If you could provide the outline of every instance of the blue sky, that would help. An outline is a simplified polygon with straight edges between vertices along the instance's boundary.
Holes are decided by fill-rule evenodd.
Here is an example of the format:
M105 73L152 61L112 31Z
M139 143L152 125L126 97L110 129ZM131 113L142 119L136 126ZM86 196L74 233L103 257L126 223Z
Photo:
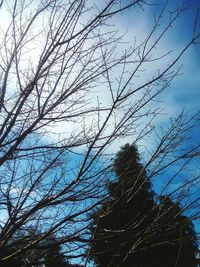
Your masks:
M198 44L194 44L186 51L175 67L175 70L180 69L176 78L171 82L170 87L165 90L157 99L163 103L155 103L154 107L161 106L163 115L159 116L156 120L156 126L158 127L162 126L167 127L169 118L178 116L183 109L189 114L196 113L200 106L200 48ZM160 55L169 51L172 50L171 54L163 59L159 64L163 63L167 65L187 43L192 36L197 9L200 5L199 1L185 1L184 7L188 7L179 17L158 45L155 53ZM121 32L126 32L126 35L124 36L122 41L126 42L133 43L135 39L139 42L145 38L151 30L153 26L154 15L158 15L160 11L165 3L165 1L162 0L158 1L148 1L153 5L149 6L146 6L144 10L138 9L131 9L125 14L120 15L114 20L115 26L119 28ZM181 6L181 1L169 1L166 10L163 15L162 18L159 31L163 29L168 21L170 12L175 10L176 6ZM148 65L150 71L153 71L160 67L156 63ZM200 30L200 19L198 19L196 28ZM122 145L127 140L121 140Z
M200 47L197 45L192 45L187 52L186 52L177 65L177 67L181 66L180 75L171 83L171 89L166 92L164 98L162 94L163 99L167 98L166 109L170 106L175 109L174 112L178 112L184 108L192 112L197 110L200 106ZM184 12L181 15L162 41L160 45L158 45L158 50L167 49L177 51L183 47L191 37L194 25L195 17L198 6L200 9L200 2L196 0L191 1L185 1L185 5L189 8ZM152 22L154 14L158 14L166 1L161 0L159 1L147 1L153 4L151 6L147 6L144 11L131 12L131 11L122 17L120 23L122 22L127 30L132 32L134 36L135 29L137 33L138 27L141 28L141 35L143 35L142 29L146 34L152 27ZM170 1L166 9L172 11L183 1ZM163 16L162 20L163 26L167 21L170 13L166 11ZM197 25L198 30L200 27L200 18Z

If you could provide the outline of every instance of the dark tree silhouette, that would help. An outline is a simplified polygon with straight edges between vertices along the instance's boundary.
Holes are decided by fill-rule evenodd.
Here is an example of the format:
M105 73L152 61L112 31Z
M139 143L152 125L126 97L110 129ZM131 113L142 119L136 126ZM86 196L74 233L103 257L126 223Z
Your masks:
M22 267L24 263L23 259L21 257L19 258L18 256L17 258L13 258L9 260L3 261L0 262L0 266L3 267ZM3 258L7 256L8 255L9 255L13 252L15 251L8 250L8 254L5 250L0 252L0 256Z
M136 147L126 144L116 156L114 163L114 170L117 177L117 181L111 182L108 187L110 198L107 203L102 206L93 216L93 222L97 226L92 228L92 232L94 233L94 240L91 247L91 253L98 266L118 266L119 262L123 266L129 266L132 261L132 253L134 253L135 262L138 261L134 246L139 246L139 241L143 230L148 223L148 218L147 214L153 210L153 194L151 190L151 185L148 179L145 171L143 167L140 163L139 155Z
M198 251L198 247L195 229L193 224L188 217L184 215L182 211L181 206L178 202L173 202L171 198L167 196L162 196L160 199L160 204L157 208L157 226L156 235L153 237L151 242L152 246L149 250L149 254L151 261L155 264L152 266L159 266L170 267L174 266L179 267L196 267L198 263L197 258Z
M0 251L0 267L20 267L24 266L25 263L28 263L27 253L23 253L23 255L18 255L17 252L21 250L22 246L18 245L18 240L20 240L23 236L23 232L21 231L19 231L12 239L10 242L6 243L2 247ZM13 255L13 257L10 257L10 255Z
M90 256L95 262L97 266L106 267L108 266L113 267L119 266L134 267L159 267L193 267L197 266L196 256L197 250L196 237L193 224L186 216L182 215L181 209L178 203L174 203L170 198L166 196L160 197L160 204L155 204L153 191L145 169L140 162L139 154L135 146L126 144L117 154L114 163L114 170L117 177L116 181L110 183L108 187L109 197L107 203L104 203L101 208L92 214L93 221L91 229L92 237L90 252Z
M52 244L48 250L48 251L44 257L44 263L45 267L75 267L79 265L73 265L67 262L67 261L63 255L61 245L55 242L56 243ZM53 240L54 242L54 239Z
M12 240L14 244L8 244L5 248L0 251L0 254L1 258L5 258L5 260L4 260L0 262L0 267L26 267L24 266L36 267L80 267L80 265L76 265L70 264L64 256L62 250L62 246L57 242L57 238L53 235L44 240L37 248L30 250L30 249L20 254L7 260L6 257L17 252L17 251L21 249L21 246L17 245L17 243L18 239L16 238ZM18 238L23 238L29 234L22 231L18 233ZM30 227L30 231L33 230ZM40 234L39 230L37 233ZM12 245L15 244L16 242L16 245Z

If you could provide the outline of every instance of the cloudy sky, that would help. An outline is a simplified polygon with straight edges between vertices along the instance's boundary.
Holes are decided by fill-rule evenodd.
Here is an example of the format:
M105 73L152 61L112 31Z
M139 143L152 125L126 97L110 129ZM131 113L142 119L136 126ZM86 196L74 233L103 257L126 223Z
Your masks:
M200 48L198 44L194 44L186 52L176 66L177 68L181 67L179 74L173 81L170 87L160 98L165 101L164 108L167 116L173 116L178 114L184 108L189 112L196 112L200 105ZM194 25L197 8L200 7L200 2L196 0L184 2L185 7L188 7L177 20L157 47L157 53L160 54L173 50L169 57L163 58L163 64L172 58L179 51L185 46L192 36ZM134 10L127 12L127 16L121 16L121 20L118 22L118 26L127 31L126 37L130 42L134 40L134 37L143 39L151 30L153 25L153 16L158 14L166 1L161 0L159 1L149 1L153 4L145 8L145 10ZM166 11L163 16L161 28L164 27L168 20L170 11L174 11L177 6L181 6L181 1L169 1ZM200 29L200 18L197 23L197 28ZM151 64L150 68L155 69L155 65Z
M198 43L192 45L184 54L174 69L179 71L177 77L172 81L170 85L158 98L159 101L154 103L154 107L162 106L162 115L155 119L155 126L158 130L162 127L166 129L170 120L170 118L178 116L183 110L190 115L195 113L199 110L200 104L200 48ZM182 4L183 3L185 10L178 18L158 45L154 53L160 55L164 54L171 50L169 55L165 57L158 63L149 64L147 67L148 69L145 75L149 73L151 74L158 69L162 68L162 64L166 66L185 46L191 39L193 33L198 6L200 8L200 2L194 0L192 1L169 1L161 20L159 31L163 29L169 20L170 13L176 10L177 7L183 7ZM148 1L152 4L144 9L131 9L125 14L119 15L114 19L114 23L120 32L125 32L125 35L122 40L130 44L135 42L135 40L139 43L147 36L152 29L155 15L156 17L165 4L165 1L162 0L158 1ZM148 147L149 150L153 149L154 145L153 138L141 141L139 148L140 152L144 151L144 147ZM200 139L198 134L200 129L199 127L197 127L189 133L193 138L193 143L198 143ZM119 144L122 145L128 141L131 142L132 138L126 138L121 140L113 147L113 151L118 150ZM197 32L200 28L200 18L196 23ZM146 78L141 76L140 81ZM189 147L190 143L184 145Z
M184 109L190 114L198 111L200 104L200 60L200 50L199 46L194 44L184 54L176 66L174 70L180 69L178 74L167 89L157 98L157 102L151 104L153 108L162 107L162 115L155 119L155 126L158 128L162 126L167 127L169 119L176 116ZM136 77L134 81L137 85L144 82L152 75L158 71L159 69L166 68L168 65L187 44L191 39L195 23L196 11L199 5L199 1L184 1L185 10L180 16L159 43L152 53L156 57L160 57L165 54L168 54L157 62L156 61L145 64L145 68L140 77ZM144 6L144 10L139 8L132 8L125 12L114 17L111 23L119 32L119 34L124 34L118 47L117 53L122 51L122 49L127 48L134 45L134 43L139 44L146 38L153 28L154 22L154 16L157 16L165 4L164 0L155 1L149 0L149 5ZM170 14L173 14L177 7L182 7L182 1L169 1L169 2L161 18L160 25L157 30L155 36L153 36L152 41L155 40L156 36L165 28L169 20ZM123 138L112 147L112 151L115 152L119 149L119 144L122 145L127 142L131 142L133 139L132 137L128 138ZM63 124L57 127L58 132L62 130L65 132L69 131L69 125ZM8 23L6 14L4 17L1 17L1 24L2 30ZM103 89L100 97L102 102L106 102L109 98ZM31 43L28 48L32 54L33 58L36 57L37 51L31 47ZM197 32L200 28L200 18L196 24ZM196 132L192 134L198 139ZM153 145L148 140L148 146Z
M180 67L179 74L171 83L169 88L159 96L157 100L162 101L153 104L155 108L161 106L163 115L158 117L155 124L158 126L167 124L167 119L176 116L184 109L190 113L196 112L199 107L200 83L200 49L198 45L194 45L189 49L188 49L176 66L175 70ZM148 76L153 75L157 70L167 66L185 46L191 38L195 21L196 11L199 5L199 0L184 1L185 12L183 12L156 47L153 52L154 57L161 56L171 51L170 54L158 61L146 65L144 73L136 79L136 83L145 82ZM132 8L122 14L118 14L112 21L114 28L118 30L120 34L125 34L121 40L122 44L117 47L119 52L126 47L127 48L135 43L139 44L146 38L153 27L154 23L154 16L158 16L166 1L162 0L157 1L153 0L148 0L149 5L144 6L144 10L139 8ZM170 14L179 6L181 7L183 1L169 1L169 2L161 19L157 34L164 29L168 22ZM1 26L5 27L7 23L7 15L1 18ZM33 50L30 43L29 48L34 58L37 53L36 49ZM108 99L107 95L104 92L100 97L102 98L102 102ZM121 144L132 140L128 139L120 140ZM200 20L197 23L197 28L200 28ZM64 129L61 124L58 130ZM118 150L116 146L113 150L114 151ZM152 40L153 41L156 37L156 33Z

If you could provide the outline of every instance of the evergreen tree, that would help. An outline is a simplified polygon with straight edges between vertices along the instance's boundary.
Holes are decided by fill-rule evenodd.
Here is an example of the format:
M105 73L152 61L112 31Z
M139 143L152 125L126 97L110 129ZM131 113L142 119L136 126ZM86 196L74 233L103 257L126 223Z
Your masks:
M56 244L54 245L52 245L45 257L45 267L56 267L54 266L61 267L68 267L68 266L63 256L62 255L60 245Z
M21 250L20 242L17 241L20 239L20 235L22 235L22 232L17 232L16 234L11 241L4 245L4 246L0 251L0 267L22 267L27 261L27 259L25 255L19 255L15 256L14 254L19 251ZM5 258L4 259L4 260L1 259ZM12 255L14 256L11 256Z
M21 267L23 266L25 262L23 261L22 257L18 257L16 258L12 258L9 260L4 261L0 261L0 267ZM10 255L12 251L14 254L14 250L10 251L9 249L9 254L7 252L3 251L0 252L0 255L2 258L7 256L8 255Z
M44 266L47 267L81 267L80 265L74 264L70 264L65 258L63 254L61 245L57 242L56 237L52 236L51 237L48 241L44 241L49 245L50 244L48 251L44 257Z
M66 261L66 260L62 252L62 249L60 244L56 242L56 238L53 236L47 241L46 242L49 246L50 244L48 251L44 257L44 262L45 267L70 267L75 266L70 264Z
M49 240L44 240L42 244L40 244L37 249L31 250L26 251L16 257L12 257L12 258L4 261L0 261L0 267L22 267L26 265L26 266L37 267L44 267L42 266L49 267L80 267L77 265L73 265L67 262L64 256L63 255L61 245L57 243L56 236L52 236L47 239ZM8 256L17 251L21 248L20 242L19 242L18 246L16 241L16 245L12 244L8 245L5 249L0 251L0 254L1 258ZM22 237L26 234L21 231L17 233L18 237L22 236ZM46 253L44 252L47 251Z
M136 253L136 249L140 247L139 243L149 219L147 215L152 212L153 204L153 195L150 182L147 177L146 173L140 161L139 155L136 147L126 144L117 154L114 163L114 170L118 180L109 184L108 189L110 197L109 201L100 208L97 212L93 214L93 219L94 227L92 228L93 236L93 240L91 247L91 253L93 258L98 266L111 266L116 267L120 262L121 266L132 266L133 258L135 263L140 261L140 252Z
M180 204L174 202L168 197L161 197L159 205L155 205L153 197L154 195L151 189L151 184L141 163L136 147L126 144L117 154L114 163L114 170L116 174L116 181L110 183L108 187L109 197L108 202L103 204L101 208L92 215L93 221L91 228L93 236L91 243L90 253L91 257L99 267L173 267L197 267L196 254L198 250L196 240L196 236L192 222L185 216L181 212Z
M188 217L183 214L182 213L180 204L173 202L171 198L167 196L162 196L160 200L160 204L157 208L157 225L156 234L152 237L151 241L151 245L148 251L151 261L155 264L151 266L174 267L172 266L181 267L194 267L198 266L197 256L198 252L198 247L196 235L193 224Z

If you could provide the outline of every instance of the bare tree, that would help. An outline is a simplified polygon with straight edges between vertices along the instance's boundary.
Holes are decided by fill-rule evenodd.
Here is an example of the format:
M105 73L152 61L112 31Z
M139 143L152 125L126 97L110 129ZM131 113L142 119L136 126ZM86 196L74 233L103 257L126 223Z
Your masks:
M153 130L152 120L158 113L158 108L149 108L151 103L171 82L177 74L175 65L189 47L197 42L200 36L195 23L192 37L177 55L165 64L159 64L168 53L154 57L154 51L160 41L184 10L184 8L177 8L176 12L171 13L168 22L157 33L165 7L155 19L152 30L142 42L120 51L122 37L112 25L112 18L122 12L127 12L133 7L144 8L146 4L141 0L126 1L114 0L100 2L89 0L44 0L40 1L22 0L2 1L0 12L5 15L5 24L0 33L0 108L1 112L0 119L0 157L1 175L0 186L1 228L0 233L1 261L4 262L21 255L31 250L39 250L40 254L36 253L24 266L41 259L48 248L44 241L50 236L57 235L57 243L64 244L66 258L73 258L85 256L84 248L87 244L89 220L86 215L106 197L104 186L110 175L110 163L106 156L107 149L118 138L132 135L135 142L140 140ZM163 160L172 149L178 137L172 134L177 131L179 135L184 123L180 119L168 132L159 137L160 141L147 166L152 166L152 176L171 164ZM148 62L156 64L155 71L151 77L144 74L140 82L133 82ZM171 163L181 159L197 156L197 145L192 152L175 155ZM17 234L23 231L23 236Z

